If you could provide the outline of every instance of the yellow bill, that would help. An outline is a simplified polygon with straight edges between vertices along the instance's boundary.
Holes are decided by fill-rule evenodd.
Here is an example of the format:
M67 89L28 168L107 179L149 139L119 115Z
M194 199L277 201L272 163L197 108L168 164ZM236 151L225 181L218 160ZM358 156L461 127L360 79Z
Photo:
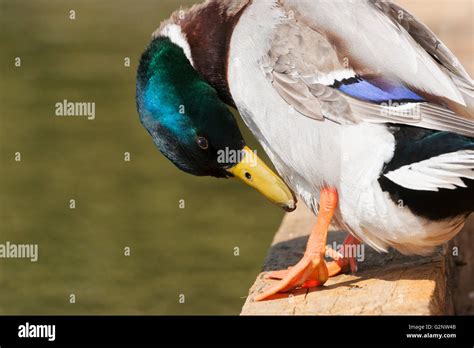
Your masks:
M285 210L290 212L296 209L296 199L291 191L279 176L272 171L251 149L246 146L243 150L243 155L240 162L231 168L227 169L231 174L259 192L273 203L281 207Z

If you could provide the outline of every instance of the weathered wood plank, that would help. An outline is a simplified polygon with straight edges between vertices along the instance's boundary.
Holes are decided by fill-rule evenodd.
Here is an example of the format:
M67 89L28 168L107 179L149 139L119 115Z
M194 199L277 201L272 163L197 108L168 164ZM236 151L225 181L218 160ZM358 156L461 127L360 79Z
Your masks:
M449 289L452 293L454 308L454 312L459 315L474 315L474 216L470 216L464 228L449 244L448 250L449 252L447 261L450 263L447 269L449 273Z

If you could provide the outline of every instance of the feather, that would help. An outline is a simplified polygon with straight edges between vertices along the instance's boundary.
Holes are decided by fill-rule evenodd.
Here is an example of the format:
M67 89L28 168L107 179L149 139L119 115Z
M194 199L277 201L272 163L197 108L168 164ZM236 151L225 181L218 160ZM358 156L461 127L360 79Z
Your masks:
M383 175L400 186L414 190L433 191L437 191L441 188L448 189L455 189L458 187L467 187L461 178L474 180L474 150L465 150L452 153L444 154L415 163L403 166L393 171L389 172Z

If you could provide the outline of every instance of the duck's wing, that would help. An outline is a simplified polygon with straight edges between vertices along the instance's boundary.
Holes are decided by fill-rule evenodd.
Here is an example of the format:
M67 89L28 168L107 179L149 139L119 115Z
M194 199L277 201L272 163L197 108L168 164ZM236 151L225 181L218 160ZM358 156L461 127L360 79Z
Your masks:
M451 53L430 30L408 13L392 3L372 0L355 2L280 0L280 4L289 17L277 27L267 56L261 62L262 68L281 97L303 115L318 120L328 119L341 123L366 122L407 124L430 129L453 132L474 137L473 81Z
M393 21L395 25L403 27L411 36L438 64L443 71L448 74L461 94L465 103L471 114L471 119L474 111L474 84L471 78L457 58L449 49L428 27L407 11L396 4L389 1L371 0L371 2Z

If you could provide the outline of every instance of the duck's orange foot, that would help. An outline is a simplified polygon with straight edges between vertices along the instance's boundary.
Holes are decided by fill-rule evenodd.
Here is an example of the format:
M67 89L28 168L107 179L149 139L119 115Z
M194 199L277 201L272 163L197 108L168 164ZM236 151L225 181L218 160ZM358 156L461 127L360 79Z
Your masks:
M329 276L327 267L322 254L317 254L315 255L305 255L295 266L290 268L287 270L274 271L267 274L267 278L281 279L279 282L271 286L262 293L261 293L254 297L255 301L259 301L264 299L279 292L285 292L297 287L308 288L323 285L327 280Z
M268 272L265 276L268 279L278 279L283 281L268 289L263 293L255 297L257 301L262 300L278 292L284 292L298 287L303 288L309 288L323 285L329 277L335 276L343 272L350 272L355 273L357 270L357 259L355 255L356 245L360 243L355 237L349 235L345 239L341 247L336 251L327 245L326 250L326 255L334 260L330 262L321 261L320 256L314 257L312 261L310 256L304 256L297 265L288 269ZM318 274L317 270L323 273ZM325 272L323 268L327 268Z
M279 282L271 286L259 294L255 296L254 300L259 301L267 298L279 292L285 292L297 287L311 287L323 285L327 280L329 276L328 269L324 260L326 245L327 230L337 205L338 196L336 190L332 188L326 188L320 191L320 207L316 223L309 238L304 256L295 266L287 270L269 273L271 278L282 278Z
M341 247L336 251L328 246L326 249L326 255L334 260L330 262L321 261L320 256L314 257L312 261L310 256L304 256L297 265L288 269L268 272L264 277L268 279L274 279L285 280L285 282L281 282L270 288L263 293L255 297L257 301L268 297L278 292L284 292L296 287L305 288L309 288L323 285L329 277L335 276L341 273L350 271L355 273L357 269L357 258L351 253L356 249L352 247L360 242L350 234L344 241ZM321 273L319 274L318 269Z

